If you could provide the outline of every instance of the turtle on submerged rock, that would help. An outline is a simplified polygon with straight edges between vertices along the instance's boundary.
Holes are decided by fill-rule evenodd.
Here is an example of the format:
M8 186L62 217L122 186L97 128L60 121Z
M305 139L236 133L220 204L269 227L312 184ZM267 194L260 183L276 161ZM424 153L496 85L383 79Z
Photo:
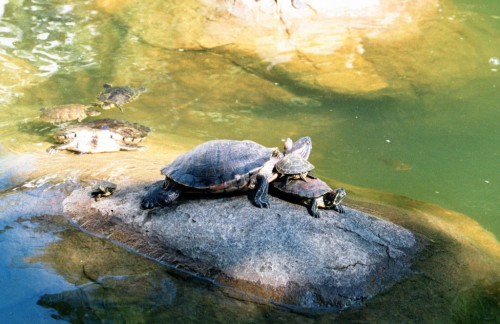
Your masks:
M101 114L101 112L97 110L92 106L88 106L80 104L68 104L64 105L55 106L49 109L45 108L41 108L41 113L40 117L43 121L55 124L58 124L71 121L76 120L80 122L84 119L90 116L96 116Z
M130 122L113 119L101 119L93 121L70 125L61 129L54 134L56 140L61 145L51 146L47 151L52 154L60 150L68 150L81 153L94 153L111 152L123 150L138 150L144 148L138 145L148 134L151 130L149 127Z
M161 169L161 173L166 176L163 187L152 187L141 201L141 208L146 209L169 205L174 201L184 192L218 193L240 191L250 189L255 189L254 204L258 207L270 208L270 204L267 195L269 182L275 180L278 176L274 169L275 164L283 158L283 154L276 148L269 148L252 141L218 140L212 140L199 145L192 150L180 156L170 164ZM311 138L303 137L296 142L285 154L294 153L308 158L311 148Z
M284 196L298 201L309 207L309 211L312 216L316 218L320 218L318 207L328 209L332 209L340 213L345 213L341 202L346 195L345 190L341 187L333 190L323 181L317 178L308 176L307 180L282 178L276 181L272 185L273 188L280 192L280 196Z
M140 94L146 91L145 87L135 88L124 86L113 86L109 84L104 84L103 86L104 90L98 94L97 99L96 105L106 110L115 107L119 108L123 112L122 104L123 105L130 102L138 98Z

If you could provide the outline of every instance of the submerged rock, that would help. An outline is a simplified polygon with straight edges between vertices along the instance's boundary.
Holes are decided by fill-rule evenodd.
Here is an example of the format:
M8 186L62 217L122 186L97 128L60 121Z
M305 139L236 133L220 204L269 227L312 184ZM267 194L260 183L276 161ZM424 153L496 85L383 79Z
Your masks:
M227 1L201 0L152 2L148 1L96 0L96 7L100 10L112 14L126 25L133 36L158 49L178 50L181 54L195 51L216 53L244 71L286 86L292 91L304 89L333 94L343 94L372 98L396 95L419 96L431 92L449 91L450 82L467 85L469 81L491 76L487 58L500 49L494 43L483 47L476 39L498 39L497 27L485 23L489 18L461 12L448 1L432 0L401 1L393 0L320 1L314 0L286 1L264 0L249 0ZM131 47L124 44L123 50Z
M390 287L410 274L412 261L421 246L413 233L401 227L349 208L342 215L332 211L322 211L322 218L315 219L308 215L306 208L273 198L271 209L261 209L254 207L246 196L216 196L212 198L202 198L198 196L188 196L172 206L145 211L139 208L140 200L146 192L142 187L121 187L119 183L115 195L96 201L90 197L91 188L77 189L63 201L65 213L84 228L124 243L139 251L162 261L166 261L215 280L225 285L238 288L281 304L310 309L328 308L334 310L340 310L357 305Z

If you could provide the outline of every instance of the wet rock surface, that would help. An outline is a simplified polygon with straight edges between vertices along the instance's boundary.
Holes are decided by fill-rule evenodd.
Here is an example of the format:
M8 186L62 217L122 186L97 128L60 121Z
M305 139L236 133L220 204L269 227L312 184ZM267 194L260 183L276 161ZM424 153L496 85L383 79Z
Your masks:
M421 245L413 233L401 227L347 207L345 214L322 210L320 220L310 217L305 207L272 197L272 209L260 209L253 206L246 195L201 197L197 196L187 196L172 206L145 211L139 209L139 202L146 191L143 186L118 186L115 195L96 201L90 197L91 187L76 190L65 199L63 204L65 213L82 227L126 244L136 250L160 260L169 262L215 280L225 285L238 288L281 304L310 309L326 308L338 310L357 305L390 287L411 273L410 266Z
M353 96L368 99L405 96L417 98L424 94L450 91L450 82L466 86L469 82L489 76L486 59L499 51L492 45L484 46L477 40L485 37L498 38L498 28L483 25L485 18L460 11L450 1L424 0L405 2L393 0L367 1L327 1L305 0L296 1L252 0L227 1L199 0L159 2L137 1L98 0L95 5L101 11L114 16L128 28L130 34L155 51L174 53L179 57L187 57L197 53L213 53L233 65L230 69L241 69L249 78L267 80L295 94L317 93L337 99ZM117 68L118 78L127 78L123 74L133 73L136 78L137 72ZM236 94L245 87L239 86L237 90L226 86L217 89ZM137 41L121 46L126 52L137 45ZM161 70L153 59L154 74ZM173 62L167 61L167 69L172 70ZM206 68L214 62L203 62ZM134 61L132 65L145 66ZM119 62L118 67L128 64Z

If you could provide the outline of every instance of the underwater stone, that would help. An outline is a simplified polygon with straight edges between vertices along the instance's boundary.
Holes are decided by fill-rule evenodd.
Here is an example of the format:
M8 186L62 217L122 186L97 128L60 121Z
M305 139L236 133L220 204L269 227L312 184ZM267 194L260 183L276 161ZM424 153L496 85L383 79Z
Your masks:
M341 214L327 210L321 210L321 218L313 219L304 207L272 197L272 209L259 209L252 205L247 196L211 196L207 198L196 196L187 196L171 206L144 211L139 208L140 200L147 191L142 187L123 187L119 184L115 195L96 201L89 194L91 187L76 190L63 202L65 213L84 228L122 242L142 253L213 279L224 285L237 288L261 297L268 298L274 302L304 309L321 309L340 310L353 306L357 306L379 293L385 291L411 273L411 263L421 246L413 233L401 227L359 211L346 207L346 214ZM156 182L153 186L160 186L162 182Z

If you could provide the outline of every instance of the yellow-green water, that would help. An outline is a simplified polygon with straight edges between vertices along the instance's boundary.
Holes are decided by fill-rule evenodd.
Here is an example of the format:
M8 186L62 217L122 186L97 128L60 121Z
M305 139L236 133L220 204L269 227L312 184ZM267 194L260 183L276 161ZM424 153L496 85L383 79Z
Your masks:
M100 117L120 118L151 126L154 130L144 143L150 155L159 154L165 145L177 145L181 151L205 140L217 138L251 139L269 146L280 146L282 138L309 135L313 140L313 151L310 158L319 176L349 185L379 190L438 205L464 214L478 221L485 230L500 238L500 172L500 114L499 73L489 60L500 56L500 5L489 1L459 1L457 15L437 17L424 32L436 43L426 44L426 51L417 52L418 44L407 52L426 73L408 72L408 78L423 78L410 81L412 89L372 98L313 91L286 79L267 79L253 73L229 60L223 50L191 51L157 48L147 44L131 32L125 22L112 15L98 11L93 2L49 1L0 1L0 61L4 68L0 102L0 159L16 154L42 153L50 144L51 128L38 122L39 108L60 104L93 102L103 83L119 85L144 86L148 89L138 100L125 106L125 113L114 110L106 111ZM38 250L29 248L25 254L11 256L3 265L8 268L10 286L24 280L44 280L36 276L49 276L53 286L16 291L29 294L14 307L31 309L41 295L68 289L73 286L52 271L25 269L23 258ZM459 25L454 51L444 51L434 35L441 25L449 28L450 21ZM0 189L7 191L16 184L16 174L0 168ZM19 236L26 235L35 240L30 231L16 230L18 234L11 238L5 232L0 234L4 246L15 243ZM375 61L383 59L386 53L367 47L366 56ZM2 227L10 226L11 218L3 218ZM3 303L0 312L8 312L9 304ZM35 310L37 316L48 316L46 311ZM440 82L431 83L433 72ZM431 52L432 48L441 55L435 58ZM47 242L57 240L48 234ZM472 62L469 53L476 53ZM440 74L449 76L439 80ZM20 171L28 166L21 164Z

